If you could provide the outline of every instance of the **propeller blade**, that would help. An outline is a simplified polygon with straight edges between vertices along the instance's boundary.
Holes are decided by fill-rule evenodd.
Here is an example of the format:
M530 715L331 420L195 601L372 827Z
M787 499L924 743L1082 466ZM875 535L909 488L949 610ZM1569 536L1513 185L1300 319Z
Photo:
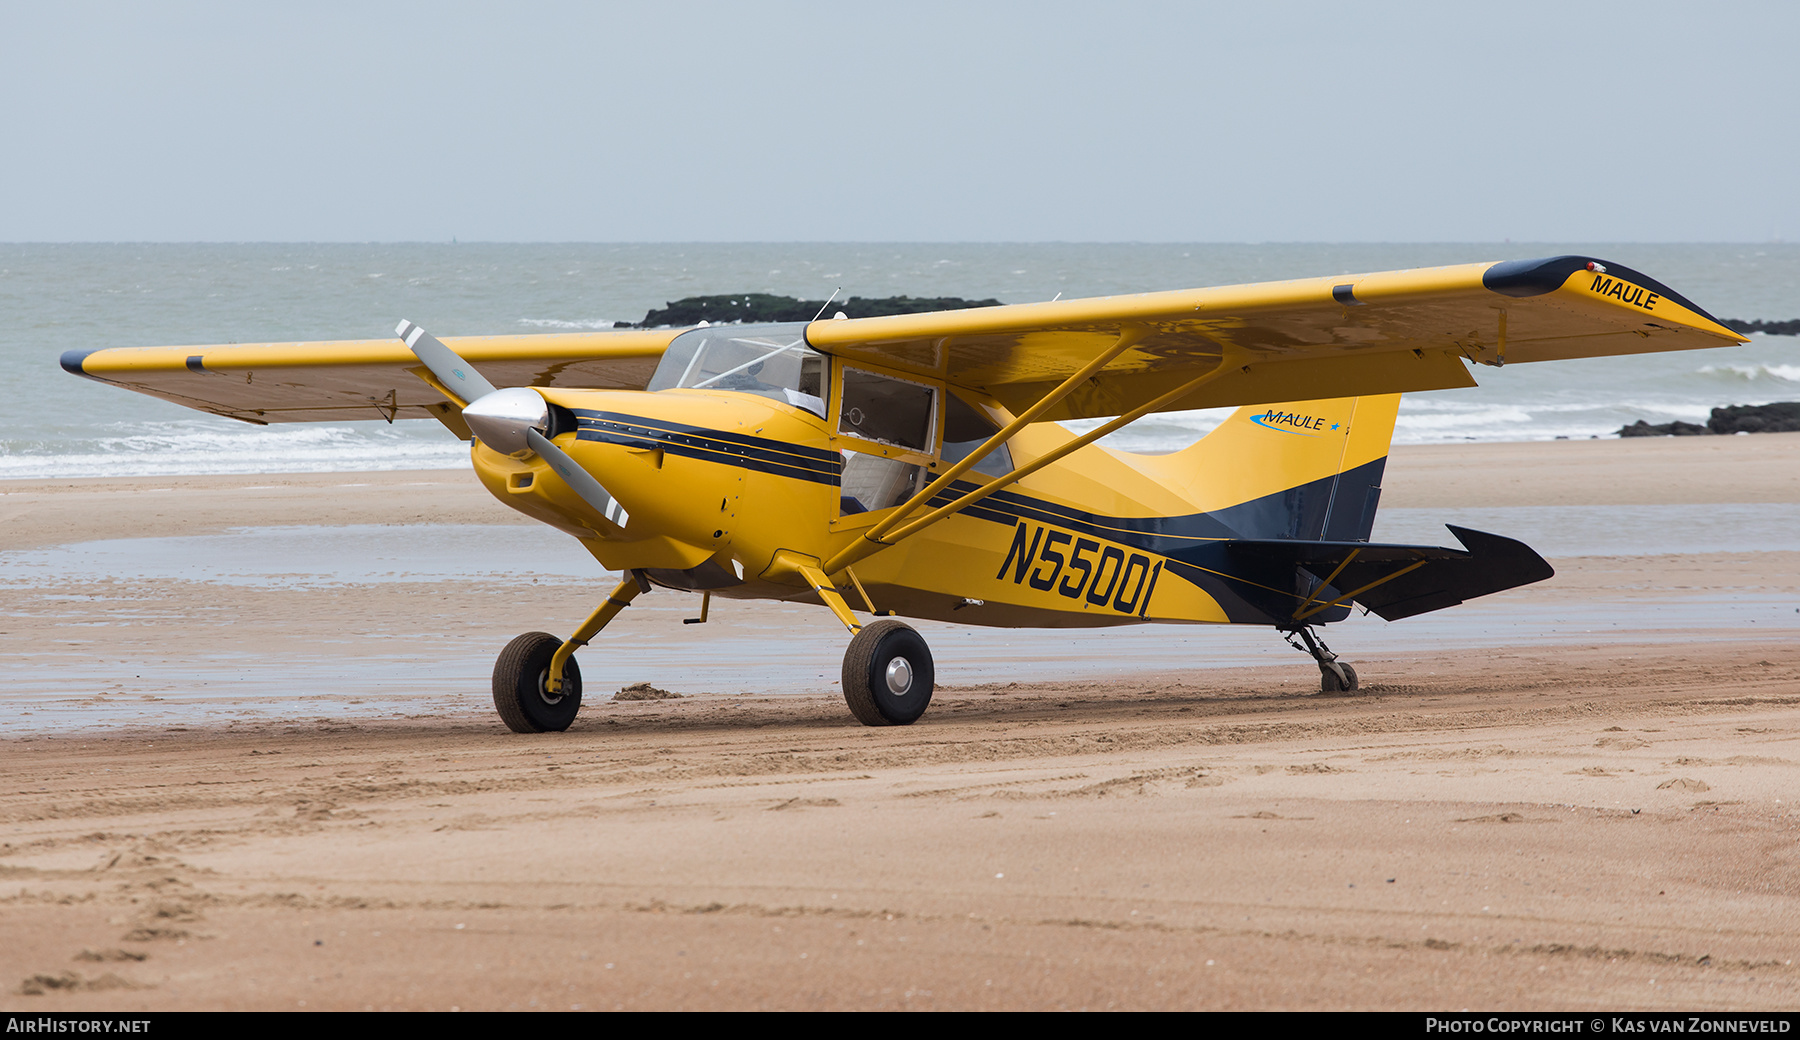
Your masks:
M571 489L589 505L621 528L625 527L628 521L628 513L588 471L536 429L525 430L525 438L530 448L543 458Z
M497 389L471 365L421 328L406 320L401 320L395 332L445 388L459 396L464 407Z

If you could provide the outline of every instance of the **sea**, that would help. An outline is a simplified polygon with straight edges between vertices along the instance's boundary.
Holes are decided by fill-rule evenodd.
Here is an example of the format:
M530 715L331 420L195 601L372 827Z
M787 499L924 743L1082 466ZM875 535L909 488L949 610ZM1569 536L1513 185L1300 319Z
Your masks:
M1722 319L1800 319L1800 245L1515 243L1433 244L805 244L452 244L0 244L0 359L10 391L0 414L0 479L465 468L468 449L432 420L257 427L223 419L70 375L57 365L63 351L113 347L380 338L407 318L442 336L609 328L683 296L762 291L818 300L830 296L962 296L1014 303L1578 253L1633 267L1669 285ZM1404 399L1395 438L1400 443L1608 437L1634 420L1703 422L1714 406L1800 399L1800 338L1758 335L1738 348L1477 369L1478 388L1413 394ZM1216 410L1152 415L1102 442L1129 452L1178 450L1211 429L1225 413Z

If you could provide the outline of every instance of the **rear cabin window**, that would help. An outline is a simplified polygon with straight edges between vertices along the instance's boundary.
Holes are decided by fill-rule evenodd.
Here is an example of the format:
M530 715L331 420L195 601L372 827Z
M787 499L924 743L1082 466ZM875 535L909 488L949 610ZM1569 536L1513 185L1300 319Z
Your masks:
M804 337L805 323L753 325L722 325L691 330L672 339L646 389L651 391L678 388L727 390L754 394L790 404L824 418L828 360L807 346Z
M944 440L941 458L946 463L954 463L970 455L1000 429L983 411L965 402L953 393L946 396L946 410ZM972 467L972 471L998 477L1006 474L1014 468L1008 446L1004 443Z

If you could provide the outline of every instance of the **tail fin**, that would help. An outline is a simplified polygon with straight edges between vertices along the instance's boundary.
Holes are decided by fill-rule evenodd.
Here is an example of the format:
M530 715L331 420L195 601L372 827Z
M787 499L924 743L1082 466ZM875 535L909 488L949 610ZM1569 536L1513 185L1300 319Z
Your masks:
M1387 395L1294 402L1242 408L1195 444L1169 456L1139 460L1159 472L1160 478L1182 488L1209 513L1246 539L1366 541L1372 529L1401 395Z

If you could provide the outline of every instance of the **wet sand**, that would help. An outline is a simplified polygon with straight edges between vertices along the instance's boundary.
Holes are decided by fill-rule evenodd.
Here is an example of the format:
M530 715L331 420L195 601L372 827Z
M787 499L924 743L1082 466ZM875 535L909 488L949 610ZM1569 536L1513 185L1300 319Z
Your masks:
M1617 553L1555 559L1556 579L1410 622L1333 629L1331 639L1365 678L1361 697L1320 697L1312 664L1266 632L1170 627L1050 636L941 628L929 635L948 684L915 727L860 728L831 689L843 637L821 608L731 605L704 628L680 625L693 599L650 596L583 670L624 682L696 673L677 700L590 703L570 733L522 739L504 731L486 701L486 661L517 631L567 628L587 611L598 570L557 569L563 543L508 526L512 571L446 582L416 558L335 572L205 579L60 570L53 547L101 539L227 538L234 528L344 529L396 524L452 556L464 528L515 522L464 474L431 472L0 484L0 555L45 552L43 569L5 571L0 742L0 1005L12 1010L207 1008L1792 1008L1800 999L1800 869L1792 804L1800 795L1800 552ZM1800 434L1771 437L1412 447L1395 450L1383 504L1397 509L1800 502Z

